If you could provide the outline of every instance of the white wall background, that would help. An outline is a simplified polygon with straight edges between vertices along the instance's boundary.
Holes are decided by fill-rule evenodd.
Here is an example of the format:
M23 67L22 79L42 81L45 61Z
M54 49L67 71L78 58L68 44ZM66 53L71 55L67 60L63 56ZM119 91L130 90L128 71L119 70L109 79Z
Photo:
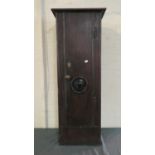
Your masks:
M106 7L107 9L105 15L102 20L102 64L101 69L102 67L101 104L102 104L101 108L101 123L102 127L120 127L121 125L121 90L121 78L120 74L121 70L120 57L121 59L120 42L120 0L94 0L96 1L85 0L35 0L35 127L49 127L53 128L58 127L58 110L57 87L57 76L56 53L57 55L56 46L56 27L55 18L50 10L51 8L60 7L64 8L67 7L75 7L73 8L80 7L86 8L93 7Z

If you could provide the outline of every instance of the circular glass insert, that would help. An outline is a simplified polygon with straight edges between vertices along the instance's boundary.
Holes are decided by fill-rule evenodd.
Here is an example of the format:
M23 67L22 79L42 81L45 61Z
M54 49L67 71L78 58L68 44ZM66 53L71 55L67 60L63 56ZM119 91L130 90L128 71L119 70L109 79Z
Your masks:
M77 93L81 93L85 91L87 87L87 82L85 78L81 77L77 77L73 79L71 83L72 90Z

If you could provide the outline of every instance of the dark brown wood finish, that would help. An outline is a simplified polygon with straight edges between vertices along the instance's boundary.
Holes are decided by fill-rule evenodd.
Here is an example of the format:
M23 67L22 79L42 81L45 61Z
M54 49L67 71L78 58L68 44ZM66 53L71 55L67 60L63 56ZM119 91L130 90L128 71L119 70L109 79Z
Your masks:
M100 71L101 61L101 20L103 15L105 11L105 7L101 9L51 9L56 17L57 33L57 47L58 52L57 56L58 76L58 90L59 112L59 140L60 144L101 144L100 136L101 128L100 122L101 116L101 75ZM76 87L80 90L75 89Z

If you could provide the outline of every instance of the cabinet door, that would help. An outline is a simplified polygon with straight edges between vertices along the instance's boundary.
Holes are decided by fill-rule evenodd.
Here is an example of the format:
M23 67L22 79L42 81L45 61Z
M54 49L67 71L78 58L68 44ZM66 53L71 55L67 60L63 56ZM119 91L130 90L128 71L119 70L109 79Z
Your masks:
M100 45L101 37L100 33L101 15L99 12L79 11L71 11L63 12L63 11L56 14L57 20L57 25L58 57L58 74L59 114L60 140L60 141L64 142L72 143L77 142L83 143L87 142L100 141L100 77L100 57L101 59L100 50L101 52Z

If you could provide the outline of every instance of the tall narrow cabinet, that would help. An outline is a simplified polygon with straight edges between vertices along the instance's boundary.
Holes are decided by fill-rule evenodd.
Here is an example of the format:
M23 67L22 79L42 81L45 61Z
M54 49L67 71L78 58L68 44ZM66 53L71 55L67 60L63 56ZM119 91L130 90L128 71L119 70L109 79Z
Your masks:
M100 144L101 142L101 89L101 20L103 16L106 9L104 8L77 9L70 9L51 9L53 13L56 18L57 38L57 59L58 81L58 92L59 126L59 140L60 144Z

